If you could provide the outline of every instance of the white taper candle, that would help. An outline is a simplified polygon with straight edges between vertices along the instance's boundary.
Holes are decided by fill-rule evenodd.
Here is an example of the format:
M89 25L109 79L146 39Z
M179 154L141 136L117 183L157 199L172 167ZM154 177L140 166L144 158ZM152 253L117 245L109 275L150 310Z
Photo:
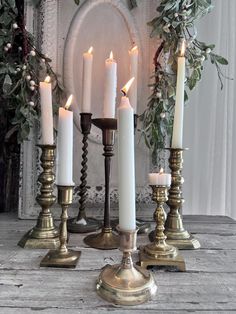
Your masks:
M93 57L92 50L93 52L93 47L90 47L90 48L87 53L86 51L83 55L83 71L82 82L83 86L82 89L82 106L81 111L84 113L90 113L91 111L91 95L92 75L92 71Z

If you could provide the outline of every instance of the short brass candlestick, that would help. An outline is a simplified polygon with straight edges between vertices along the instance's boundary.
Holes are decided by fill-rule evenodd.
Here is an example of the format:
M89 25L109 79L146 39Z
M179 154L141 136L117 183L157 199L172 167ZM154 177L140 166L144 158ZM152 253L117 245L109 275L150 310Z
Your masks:
M198 240L193 237L188 231L184 229L182 217L179 211L182 207L184 200L182 196L182 185L184 180L181 174L183 166L183 151L186 149L176 148L167 148L170 152L169 163L169 167L171 170L171 174L172 178L171 185L169 192L168 200L167 205L169 206L170 210L167 216L165 227L165 233L167 237L167 243L171 244L175 246L180 249L196 249L200 248L200 244Z
M55 176L53 170L55 159L55 145L37 145L41 148L42 152L40 160L41 160L41 165L43 169L42 173L38 176L38 182L41 184L40 193L36 198L36 200L42 209L38 217L36 226L25 234L21 240L19 241L18 245L24 248L43 248L54 249L58 247L59 243L58 230L55 228L53 218L51 213L50 208L55 202L56 198L53 194L53 184L55 180Z
M118 248L119 242L119 238L112 230L110 222L110 176L111 158L113 155L113 151L115 130L117 129L117 120L110 118L102 118L98 119L93 119L92 122L93 124L102 130L104 150L104 154L105 160L104 159L105 167L105 197L104 220L104 225L101 232L96 234L91 234L84 238L84 241L88 246L99 249L113 249Z
M58 202L62 208L61 220L60 231L60 247L56 250L50 250L47 254L43 259L40 264L41 267L50 267L71 268L75 268L80 257L81 253L80 251L75 251L67 248L67 220L68 216L67 212L68 208L72 203L73 195L73 186L58 186Z
M178 249L173 246L166 243L166 236L164 233L165 228L164 225L165 221L164 204L168 199L167 194L168 186L151 186L153 191L153 200L158 204L154 213L154 219L156 223L155 237L153 242L140 248L140 264L142 267L155 266L173 266L177 267L181 271L185 271L185 264L184 260L178 253Z
M90 133L92 121L91 119L92 113L80 113L81 119L80 118L81 130L83 135L82 158L81 167L80 188L79 197L80 195L79 204L79 208L78 217L69 219L67 225L69 231L73 233L83 233L92 232L97 230L101 227L101 223L97 220L93 218L86 216L86 209L87 187L87 163L88 159L87 158L88 152L87 147L88 149L88 136Z
M133 264L131 253L136 249L136 243L137 231L128 231L120 230L120 249L123 253L123 256L121 264L111 265L106 265L102 270L97 280L96 287L97 293L103 298L109 302L122 305L137 305L148 301L152 296L156 294L157 288L152 275L146 270Z

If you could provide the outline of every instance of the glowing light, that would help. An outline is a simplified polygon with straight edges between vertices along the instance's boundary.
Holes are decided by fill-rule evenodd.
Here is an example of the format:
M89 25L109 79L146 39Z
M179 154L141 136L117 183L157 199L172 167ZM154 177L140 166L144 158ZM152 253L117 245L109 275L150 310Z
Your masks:
M131 52L138 50L138 46L137 45L135 46L131 49Z
M127 94L135 78L133 77L132 77L121 90L124 94L125 96Z
M164 173L164 171L162 167L159 172L160 175Z
M68 99L64 108L67 110L68 110L71 105L73 99L73 95L70 95Z
M47 76L44 81L46 83L50 83L51 79L50 76Z
M90 55L93 51L93 47L91 46L88 51L88 52Z
M181 57L184 57L185 53L186 45L184 40L181 45L180 54Z
M111 60L113 60L113 52L111 50L109 58Z

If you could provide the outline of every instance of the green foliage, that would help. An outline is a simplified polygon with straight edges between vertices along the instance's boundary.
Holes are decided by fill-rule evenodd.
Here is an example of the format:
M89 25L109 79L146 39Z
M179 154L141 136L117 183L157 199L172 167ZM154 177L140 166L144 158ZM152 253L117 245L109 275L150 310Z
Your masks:
M213 52L215 45L202 42L197 39L196 21L211 11L213 7L210 0L162 0L160 4L157 8L158 15L151 21L147 24L152 28L150 36L160 38L160 44L155 55L154 60L155 71L152 78L153 82L150 86L152 93L147 104L147 108L140 117L143 126L142 131L147 146L151 149L153 157L153 162L155 165L157 158L158 150L169 144L172 132L175 98L177 63L177 55L179 51L179 43L185 39L187 45L185 54L186 60L186 76L185 101L188 101L188 93L196 87L197 83L201 80L204 62L209 59L216 67L222 89L223 85L222 79L223 75L220 66L228 64L227 60Z
M62 93L62 88L59 83L55 74L50 66L50 59L38 51L35 46L33 36L26 30L23 18L20 18L14 1L7 0L0 3L0 114L5 117L8 123L8 131L6 138L17 132L18 141L19 143L27 139L31 128L40 116L39 93L39 82L43 80L48 74L52 78L54 93L55 109Z

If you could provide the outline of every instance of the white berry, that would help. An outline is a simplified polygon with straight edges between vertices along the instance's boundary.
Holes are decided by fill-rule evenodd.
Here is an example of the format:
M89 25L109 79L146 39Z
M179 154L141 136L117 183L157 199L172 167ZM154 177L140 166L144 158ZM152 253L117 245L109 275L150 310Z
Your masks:
M33 56L37 55L36 54L36 53L33 49L31 52L30 50L30 55Z
M177 13L175 13L174 16L177 17L180 15Z
M160 115L161 118L164 119L166 115L165 112L162 112Z
M34 86L30 86L31 91L34 91L35 89L35 87Z
M13 23L12 27L13 25L13 29L17 29L18 27L17 23Z
M40 60L44 63L45 63L45 59L43 58Z
M201 59L202 63L205 59L205 56L202 56Z
M26 65L23 65L22 68L24 70L26 70L27 66L26 68Z
M19 68L17 68L16 71L19 72L22 70Z
M22 47L18 47L18 51L22 51Z
M157 92L156 95L157 98L161 98L162 95L161 92Z
M36 81L32 80L29 82L31 86L34 86L35 84L35 82Z
M13 47L12 46L11 43L7 43L6 47L7 46L9 48Z
M209 48L207 48L206 51L207 54L211 53L211 49Z
M30 101L28 104L33 107L35 106L33 105L35 105L33 101Z
M9 50L8 47L5 46L4 49L4 51L8 52L7 51Z
M31 78L31 76L29 75L27 75L26 78L29 82Z

